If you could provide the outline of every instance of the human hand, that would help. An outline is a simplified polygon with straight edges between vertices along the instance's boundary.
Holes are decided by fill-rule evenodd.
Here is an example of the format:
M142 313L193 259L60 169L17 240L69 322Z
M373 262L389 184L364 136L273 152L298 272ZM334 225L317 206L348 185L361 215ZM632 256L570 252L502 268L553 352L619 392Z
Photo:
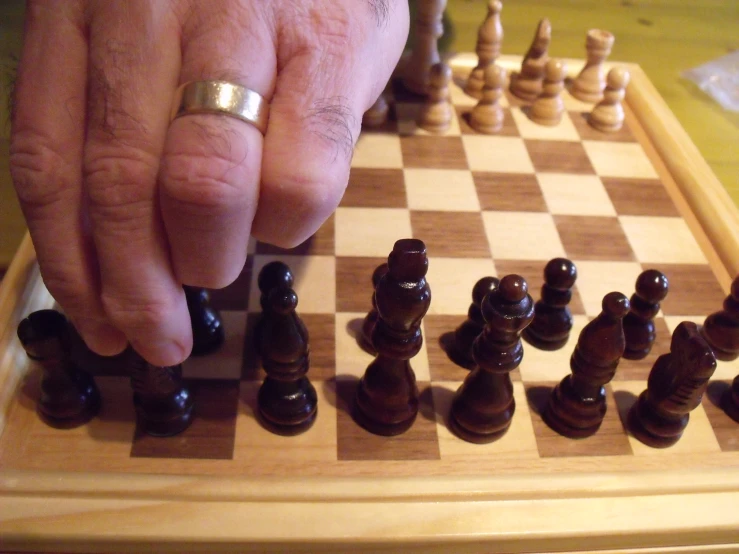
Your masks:
M249 236L288 248L309 237L336 208L348 181L349 165L364 113L383 89L402 51L408 32L408 5L402 0L60 0L28 0L24 45L16 81L10 152L11 174L33 239L44 281L92 350L107 356L121 352L128 342L152 364L167 366L182 362L190 353L192 337L182 284L220 289L234 280L244 265ZM254 126L224 115L196 114L169 121L173 98L180 83L201 80L223 80L255 90L271 103L270 121L264 138Z

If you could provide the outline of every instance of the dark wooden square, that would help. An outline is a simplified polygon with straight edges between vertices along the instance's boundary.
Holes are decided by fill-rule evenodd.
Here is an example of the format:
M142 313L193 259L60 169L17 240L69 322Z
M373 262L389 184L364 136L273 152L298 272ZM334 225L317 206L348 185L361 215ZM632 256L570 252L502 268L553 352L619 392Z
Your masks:
M570 111L568 113L582 140L590 140L614 142L637 142L626 123L622 127L619 131L611 133L607 133L594 129L588 122L588 112L580 112Z
M374 291L372 283L372 274L379 265L387 262L387 258L357 257L336 257L336 312L368 312L371 308L371 298Z
M671 334L663 317L659 317L654 320L656 334L656 338L651 350L647 356L640 360L630 360L625 358L621 358L613 381L626 380L637 380L646 382L650 372L659 355L670 353Z
M426 245L429 256L444 257L479 258L485 258L491 255L480 212L411 211L411 224L414 237L421 238Z
M405 190L403 173L402 169L388 169L352 168L347 188L340 204L341 207L392 208L407 208L407 198Z
M516 211L547 212L548 208L535 175L529 174L495 173L483 172L472 172L480 205L483 210L502 211Z
M575 216L555 215L553 217L568 259L576 260L607 261L635 261L636 257L617 217L587 216Z
M249 302L249 293L253 268L253 257L249 256L241 272L235 281L223 289L216 289L209 291L211 306L218 310L247 311Z
M547 406L552 391L557 383L549 382L524 383L525 388L539 454L542 458L584 456L591 457L632 455L633 452L629 443L627 434L621 422L617 405L612 390L606 385L606 395L607 411L602 424L596 434L583 439L573 439L562 436L550 428L542 419L542 415Z
M614 178L602 177L601 180L616 210L619 215L648 216L657 216L678 217L679 213L673 201L660 181L653 179L621 178Z
M656 269L664 273L669 283L669 293L661 305L663 313L668 316L705 316L722 309L723 302L726 296L709 265L705 264L642 264L643 269Z
M549 172L579 174L595 174L595 171L585 150L580 142L537 140L528 139L524 141L536 172Z
M709 383L707 390L702 399L702 404L720 447L723 452L739 451L739 422L735 421L727 415L722 407L724 395L730 390L731 381L716 380Z
M239 380L196 380L188 383L194 397L195 407L194 419L190 427L178 435L171 437L152 437L136 429L131 452L131 457L162 458L210 459L232 459L233 455L236 420L239 394Z
M404 167L411 168L438 169L468 169L468 164L463 144L460 137L446 136L437 136L416 135L412 136L402 136L400 140Z
M463 106L455 106L459 122L460 128L462 134L483 134L475 130L470 124L470 117L473 107ZM519 136L519 132L509 108L502 108L503 114L503 124L500 130L495 132L493 136Z
M440 459L435 413L429 382L419 382L420 401L419 412L414 424L405 433L391 437L379 436L366 431L355 422L351 415L358 379L354 378L337 378L337 456L339 461L362 460L436 460Z
M334 255L335 249L334 236L334 215L331 215L314 234L303 242L295 247L286 249L265 243L259 242L256 249L257 254L298 255Z
M515 260L499 260L495 260L496 271L499 278L511 274L515 274L520 275L526 279L528 286L529 293L536 302L541 298L541 289L544 283L544 278L543 273L547 262L539 261ZM572 315L585 315L584 305L577 289L577 283L572 290L572 298L569 305Z

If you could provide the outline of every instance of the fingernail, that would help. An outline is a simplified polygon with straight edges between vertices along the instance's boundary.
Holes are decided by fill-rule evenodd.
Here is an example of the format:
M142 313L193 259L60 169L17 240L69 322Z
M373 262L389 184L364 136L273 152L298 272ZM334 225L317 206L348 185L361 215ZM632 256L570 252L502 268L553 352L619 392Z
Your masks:
M73 324L89 349L102 356L114 356L121 353L127 346L125 335L109 324L90 319L78 318L73 320Z
M142 356L145 360L153 365L163 367L175 366L183 362L187 358L189 351L181 344L175 341L165 339L158 341L153 340L139 341L132 341L132 345L135 351Z

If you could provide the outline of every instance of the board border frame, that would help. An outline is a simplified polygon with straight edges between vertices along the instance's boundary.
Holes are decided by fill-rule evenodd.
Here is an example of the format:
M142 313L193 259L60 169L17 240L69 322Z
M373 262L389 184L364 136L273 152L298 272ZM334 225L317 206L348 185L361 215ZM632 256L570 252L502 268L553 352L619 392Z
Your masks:
M226 478L222 477L0 470L0 549L26 551L133 552L155 548L159 552L347 552L397 551L412 552L546 551L581 552L596 550L639 553L672 551L729 552L739 545L739 467L693 472L686 471L463 477ZM636 64L611 63L628 68L632 79L626 95L626 107L633 112L715 253L724 273L717 276L727 292L731 277L739 275L739 211L642 69ZM27 357L15 338L15 328L25 314L54 303L41 280L31 239L26 235L0 287L0 434L15 390L22 380ZM455 70L469 70L477 63L474 54L458 54L447 60ZM519 67L521 57L503 55L497 62L510 71ZM578 74L583 60L566 60L570 77Z

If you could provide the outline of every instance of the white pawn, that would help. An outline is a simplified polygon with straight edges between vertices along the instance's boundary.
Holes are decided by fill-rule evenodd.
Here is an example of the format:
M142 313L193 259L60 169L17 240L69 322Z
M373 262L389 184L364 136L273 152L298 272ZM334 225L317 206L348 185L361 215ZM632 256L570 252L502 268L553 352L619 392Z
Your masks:
M587 34L586 41L587 63L572 84L571 93L574 97L584 102L595 103L599 102L603 96L603 91L606 85L605 72L603 65L606 59L610 54L615 40L614 35L605 30L591 29Z
M566 74L566 65L562 60L552 59L547 62L545 77L541 94L532 105L529 111L529 116L531 120L540 125L555 126L559 124L565 109L561 94L564 88L564 81Z
M384 124L387 120L389 108L388 104L383 94L381 94L373 105L363 114L363 124L365 127L372 128L378 127Z
M607 77L607 82L602 101L596 105L588 117L588 121L591 126L596 129L603 132L616 132L621 129L624 121L624 113L622 102L625 96L625 90L630 80L630 75L627 69L619 67L610 70Z
M484 74L485 80L485 84L482 93L482 98L472 111L470 115L470 124L472 128L478 132L486 134L494 134L502 128L504 117L504 113L499 101L503 94L503 89L506 78L506 71L499 66L492 64L487 67Z
M452 106L450 100L450 91L449 87L452 75L451 67L441 62L431 67L427 99L425 103L421 106L417 121L418 127L434 133L443 133L449 128L452 118Z
M503 36L503 31L500 16L503 7L500 0L488 0L488 14L478 31L478 37L476 47L476 52L478 56L478 64L471 72L465 86L465 93L472 97L479 99L482 97L482 90L485 83L484 73L486 68L495 62L500 54Z

